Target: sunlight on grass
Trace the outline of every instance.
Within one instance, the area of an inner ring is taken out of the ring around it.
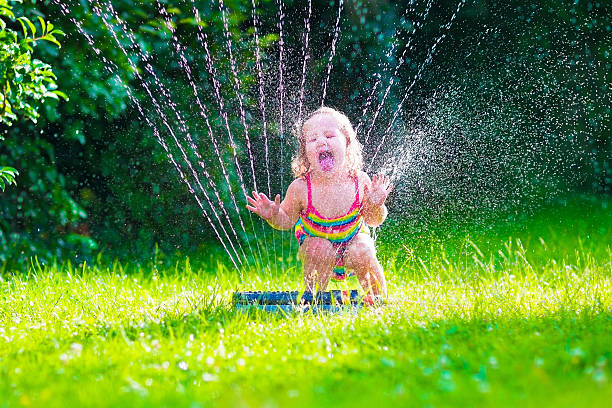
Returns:
[[[610,360],[612,356],[612,231],[610,214],[602,207],[581,218],[570,212],[559,219],[534,219],[510,238],[491,233],[427,241],[407,240],[396,246],[382,240],[379,255],[388,278],[390,298],[383,307],[334,314],[239,312],[231,306],[231,294],[239,290],[300,290],[301,268],[293,263],[286,269],[258,266],[238,273],[217,257],[194,267],[188,258],[161,265],[156,256],[149,265],[101,261],[93,265],[39,265],[34,259],[25,274],[2,272],[0,315],[0,406],[169,406],[175,404],[195,406],[339,406],[388,405],[603,406],[612,396]]]
[[[229,302],[234,289],[280,290],[295,289],[300,279],[298,268],[270,278],[256,271],[246,271],[241,282],[236,273],[219,264],[216,271],[193,270],[188,261],[164,270],[118,264],[75,267],[69,263],[45,267],[33,263],[27,275],[5,275],[0,286],[2,293],[0,336],[2,363],[0,391],[11,405],[58,406],[76,405],[151,406],[192,401],[222,405],[330,405],[374,401],[392,404],[408,401],[454,404],[486,403],[516,405],[522,401],[536,404],[554,395],[555,405],[603,401],[610,397],[610,356],[612,340],[612,281],[610,270],[612,255],[608,246],[607,257],[596,258],[586,251],[571,259],[533,258],[533,248],[525,248],[519,240],[510,240],[492,256],[483,254],[476,244],[466,239],[466,252],[460,257],[449,257],[442,249],[425,260],[388,255],[383,257],[390,285],[389,304],[375,309],[335,314],[276,314],[235,312]]]

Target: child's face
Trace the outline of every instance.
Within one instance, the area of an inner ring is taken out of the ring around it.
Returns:
[[[305,146],[306,157],[311,166],[312,170],[321,172],[330,175],[342,169],[345,163],[347,142],[346,137],[342,132],[339,124],[337,120],[333,115],[327,114],[317,114],[305,122],[302,129],[302,135]]]

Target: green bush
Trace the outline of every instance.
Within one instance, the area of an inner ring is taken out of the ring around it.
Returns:
[[[17,263],[34,254],[44,261],[70,257],[86,258],[98,250],[134,258],[151,256],[157,242],[163,251],[197,249],[199,243],[217,238],[167,155],[172,154],[212,218],[211,210],[167,128],[171,127],[184,147],[189,133],[208,172],[198,169],[202,183],[217,209],[223,205],[243,244],[259,225],[242,213],[247,233],[242,232],[231,196],[241,205],[242,193],[234,160],[234,150],[248,190],[253,182],[219,3],[201,0],[190,2],[118,0],[106,3],[82,2],[63,10],[57,3],[14,3],[13,13],[40,24],[37,15],[70,33],[60,48],[47,41],[36,43],[36,56],[53,67],[57,87],[69,94],[70,100],[50,100],[37,108],[36,128],[31,121],[16,122],[1,135],[6,137],[0,160],[20,173],[19,185],[2,193],[0,224],[0,262]],[[448,33],[442,29],[458,6],[458,0],[435,1],[423,26],[415,30],[428,3],[407,1],[401,2],[343,2],[343,17],[325,102],[359,119],[369,94],[374,104],[366,116],[370,119],[388,84],[394,82],[372,136],[377,141],[404,95],[409,96],[395,125],[397,137],[385,144],[389,158],[397,157],[396,147],[411,143],[404,130],[419,125],[434,135],[422,159],[400,182],[407,190],[396,195],[395,210],[408,211],[416,223],[433,225],[441,214],[454,221],[488,212],[499,212],[568,191],[611,191],[609,86],[610,80],[610,7],[603,2],[568,5],[548,0],[535,7],[530,2],[466,2]],[[272,191],[279,192],[290,182],[288,165],[293,142],[289,134],[296,117],[307,2],[284,1],[285,99],[284,134],[278,128],[278,1],[257,0],[263,66],[271,73],[266,77],[269,169],[263,163],[265,147],[256,73],[251,0],[224,1],[252,150],[256,159],[255,174],[260,190],[267,191],[268,169]],[[339,2],[313,0],[306,84],[306,111],[320,103]],[[513,99],[517,120],[508,115],[502,125],[478,120],[491,118],[492,100],[518,84],[521,97]],[[238,146],[231,146],[199,35],[206,32],[228,118],[227,123]],[[174,31],[207,115],[228,175],[227,183],[172,35]],[[530,98],[537,84],[550,78],[566,81],[560,92]],[[554,62],[556,57],[568,64],[552,64],[525,80],[520,69],[547,58]],[[582,81],[578,71],[566,68],[571,59],[592,68],[594,81]],[[546,131],[527,144],[530,123],[545,124]],[[432,45],[443,34],[430,66],[419,71]],[[556,145],[559,150],[544,149],[575,130],[583,137]],[[400,69],[393,71],[408,40],[412,45]],[[456,99],[443,99],[445,87],[456,88]],[[7,168],[0,179],[10,183],[16,173]],[[579,113],[575,116],[563,102],[572,100]],[[520,167],[525,157],[542,166]],[[168,152],[156,141],[156,131],[167,144]],[[111,24],[124,53],[106,27]],[[186,155],[197,168],[198,159],[192,151]],[[500,162],[495,180],[486,178]],[[526,148],[537,144],[538,150],[530,156]],[[192,5],[199,10],[200,23],[194,16]],[[407,86],[420,74],[409,94]],[[503,61],[512,56],[514,66]]]

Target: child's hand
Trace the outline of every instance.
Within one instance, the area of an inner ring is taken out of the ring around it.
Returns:
[[[268,221],[270,220],[278,214],[280,209],[280,196],[278,193],[275,198],[275,201],[271,201],[264,193],[258,193],[254,191],[252,193],[253,197],[246,196],[247,200],[251,205],[246,205],[246,208],[253,212],[257,214],[264,219]]]
[[[388,176],[380,174],[373,176],[371,184],[369,188],[366,184],[364,188],[364,193],[363,206],[367,208],[370,207],[379,207],[383,205],[387,197],[393,188],[393,187]]]

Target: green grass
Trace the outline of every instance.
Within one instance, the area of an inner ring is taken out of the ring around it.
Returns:
[[[4,272],[0,286],[0,407],[9,406],[231,406],[372,406],[393,405],[472,406],[607,406],[612,396],[612,218],[608,209],[596,201],[547,210],[511,227],[501,222],[488,231],[441,238],[414,237],[404,242],[381,241],[381,256],[389,282],[390,301],[386,306],[356,313],[282,315],[234,312],[228,301],[233,290],[296,289],[301,279],[297,268],[280,274],[246,271],[242,281],[228,265],[212,261],[194,270],[186,260],[165,268],[116,263],[106,266],[32,265],[27,275]]]

